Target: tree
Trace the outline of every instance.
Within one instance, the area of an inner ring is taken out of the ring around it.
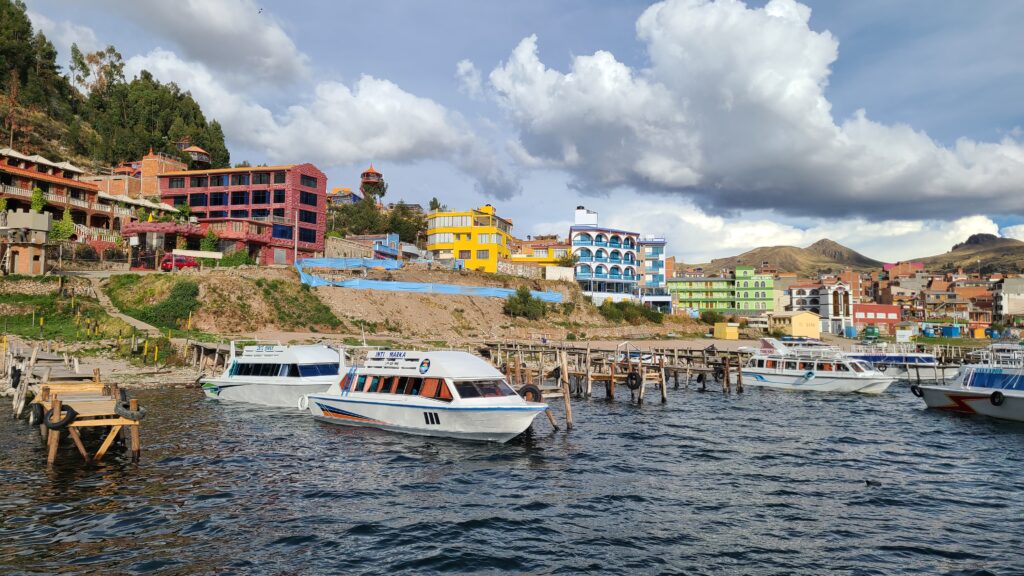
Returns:
[[[536,320],[542,318],[546,313],[546,305],[542,300],[533,297],[529,289],[525,286],[520,286],[517,290],[515,294],[509,296],[506,300],[503,307],[503,312],[507,315],[514,317],[525,317],[532,320]]]
[[[84,55],[75,42],[71,46],[71,56],[69,68],[73,85],[80,90],[84,90],[91,71],[86,63]]]
[[[87,77],[93,80],[86,85],[90,94],[96,92],[104,94],[115,84],[123,84],[125,80],[124,75],[124,62],[122,56],[112,44],[105,49],[84,55],[83,59],[89,70]]]
[[[567,254],[557,260],[556,265],[562,267],[574,267],[578,261],[578,257],[571,254]]]
[[[37,187],[32,190],[31,201],[31,210],[38,213],[41,213],[46,204],[45,193],[39,188]]]
[[[214,230],[210,229],[200,242],[200,249],[203,251],[214,252],[218,251],[218,246],[219,238]]]
[[[442,206],[440,202],[437,197],[432,197],[429,204],[429,211],[433,212],[441,210]]]
[[[0,198],[0,212],[6,211],[7,209],[7,198]]]
[[[75,233],[75,227],[69,207],[65,207],[61,219],[52,223],[49,238],[54,241],[66,241]]]
[[[234,165],[235,168],[243,168],[252,167],[251,163],[246,160],[244,160]]]

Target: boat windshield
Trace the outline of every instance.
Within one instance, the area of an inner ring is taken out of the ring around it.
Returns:
[[[503,380],[497,379],[492,380],[458,381],[454,382],[457,391],[462,399],[482,397],[499,397],[516,395],[515,391]]]

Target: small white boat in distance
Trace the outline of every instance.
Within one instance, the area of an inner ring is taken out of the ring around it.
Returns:
[[[851,352],[846,353],[847,357],[868,362],[874,365],[876,369],[898,380],[911,381],[941,381],[955,378],[959,370],[959,366],[941,366],[935,354],[924,352],[918,352],[911,345],[883,343],[871,345],[856,345]]]
[[[365,365],[349,369],[343,378],[324,393],[315,393],[308,396],[308,408],[315,419],[334,424],[369,427],[412,434],[500,442],[505,442],[525,431],[537,415],[547,408],[547,404],[524,401],[505,381],[504,375],[484,360],[469,353],[456,351],[423,352],[415,351],[377,351],[369,354]]]
[[[955,382],[947,385],[915,384],[911,386],[912,393],[924,400],[928,408],[968,414],[979,414],[1000,419],[1024,422],[1024,367],[994,364],[964,364]]]
[[[761,346],[741,369],[744,385],[765,387],[785,390],[875,394],[883,393],[895,380],[878,371],[869,363],[848,358],[838,351],[829,349],[789,349],[775,338],[761,339]]]
[[[234,341],[232,342],[226,368],[222,375],[204,378],[200,381],[205,395],[210,398],[292,408],[299,406],[299,400],[309,394],[326,391],[332,384],[336,384],[345,367],[344,358],[340,351],[321,344],[296,346],[262,345],[245,346],[239,355]]]

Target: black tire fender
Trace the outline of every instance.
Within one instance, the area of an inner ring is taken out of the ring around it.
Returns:
[[[134,411],[130,410],[127,402],[121,402],[116,404],[114,410],[116,414],[128,420],[139,421],[145,418],[147,412],[145,408],[140,406],[137,410]]]
[[[626,378],[626,383],[630,390],[636,390],[640,388],[641,384],[641,377],[638,371],[634,370],[634,371],[629,372]]]
[[[1005,402],[1005,397],[1002,392],[997,390],[992,393],[990,397],[990,401],[993,406],[1000,406]]]
[[[912,394],[916,397],[920,398],[923,397],[923,392],[919,385],[918,384],[914,384],[910,386],[910,390]]]
[[[65,406],[63,409],[67,412],[66,416],[62,419],[56,422],[52,422],[53,412],[53,408],[47,410],[42,421],[49,430],[58,430],[66,428],[69,425],[77,418],[77,412],[69,406]]]
[[[877,370],[884,373],[888,368],[888,365],[883,363],[879,363],[881,364],[876,364],[875,366]]]
[[[528,402],[534,402],[538,403],[543,402],[543,398],[541,390],[536,386],[532,384],[528,384],[521,387],[518,392],[521,398]]]

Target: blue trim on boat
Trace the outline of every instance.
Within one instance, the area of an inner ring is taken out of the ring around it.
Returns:
[[[433,405],[413,405],[357,400],[349,398],[308,395],[309,399],[319,400],[345,402],[372,405],[377,405],[393,407],[433,410],[462,411],[542,411],[546,409],[548,405],[542,405],[537,407],[527,406],[515,407],[511,406],[507,407],[495,406],[467,407],[460,407]]]

